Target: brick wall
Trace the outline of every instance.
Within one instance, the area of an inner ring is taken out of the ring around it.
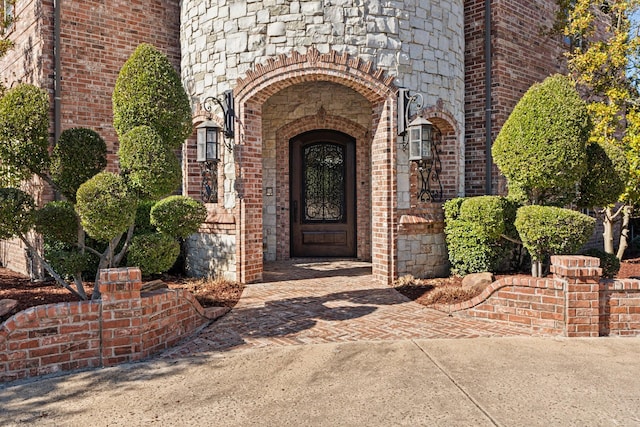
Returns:
[[[178,71],[180,62],[179,21],[179,2],[175,0],[117,0],[106,2],[99,0],[59,2],[61,9],[61,122],[61,130],[80,126],[94,129],[106,140],[108,149],[108,169],[116,171],[118,142],[112,124],[112,107],[111,96],[119,70],[138,44],[145,42],[153,44],[166,54]],[[54,38],[54,2],[50,0],[18,0],[16,4],[17,21],[9,36],[15,43],[15,48],[0,60],[0,78],[5,86],[10,87],[18,83],[30,83],[46,89],[51,95],[50,131],[53,144]],[[32,269],[19,241],[2,241],[0,245],[0,264],[20,272],[40,277],[41,273],[38,267]],[[26,189],[35,196],[40,205],[54,198],[52,190],[37,182],[26,183]]]
[[[492,124],[491,132],[493,141],[515,105],[527,89],[533,84],[552,74],[562,71],[564,45],[559,37],[544,34],[544,30],[551,27],[557,6],[555,0],[493,0],[491,36],[492,44]],[[465,1],[465,66],[466,184],[466,196],[485,195],[485,81],[484,14],[485,0]],[[493,193],[504,192],[506,188],[504,178],[500,178],[494,165],[492,185]]]
[[[209,321],[204,310],[189,292],[182,290],[160,290],[140,295],[141,275],[138,267],[101,270],[100,281],[101,300],[53,304],[33,307],[18,313],[0,325],[0,382],[64,371],[114,365],[120,363],[138,360],[168,348]]]
[[[547,278],[534,278],[523,276],[514,276],[497,281],[487,287],[480,295],[469,301],[447,306],[437,306],[438,309],[457,315],[503,321],[528,327],[536,333],[571,337],[624,336],[640,336],[640,280],[600,280],[601,272],[598,258],[579,256],[553,256],[551,270],[554,276]]]

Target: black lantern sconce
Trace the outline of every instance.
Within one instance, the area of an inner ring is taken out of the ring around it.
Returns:
[[[207,113],[207,119],[196,127],[197,147],[197,161],[201,166],[202,179],[201,188],[201,195],[203,202],[209,203],[217,201],[217,165],[220,159],[220,148],[223,144],[229,152],[233,152],[234,125],[235,113],[233,107],[233,95],[232,91],[226,91],[223,95],[222,100],[214,97],[207,97],[202,103],[203,108]],[[224,123],[224,127],[221,128],[216,122],[212,120],[212,114],[215,106],[218,106],[222,111]]]
[[[436,136],[438,132],[431,122],[417,113],[422,109],[423,97],[421,93],[411,94],[408,89],[400,88],[398,94],[398,135],[403,137],[402,149],[409,152],[409,160],[415,162],[420,176],[420,190],[417,194],[418,200],[424,202],[442,201],[443,189],[440,179],[441,167],[437,144],[438,140]],[[410,123],[409,121],[410,116],[416,116]],[[418,110],[412,115],[412,108]]]

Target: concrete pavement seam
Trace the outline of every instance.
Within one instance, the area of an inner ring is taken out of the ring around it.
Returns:
[[[427,351],[414,340],[411,340],[414,345],[439,369],[460,392],[470,400],[489,420],[494,426],[499,427],[502,425],[488,413],[489,412],[483,408],[481,404],[468,393],[436,360]]]

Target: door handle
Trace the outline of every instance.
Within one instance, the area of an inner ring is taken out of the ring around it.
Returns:
[[[297,222],[298,212],[298,202],[299,201],[295,200],[293,202],[293,208],[292,212],[293,218],[293,222]]]

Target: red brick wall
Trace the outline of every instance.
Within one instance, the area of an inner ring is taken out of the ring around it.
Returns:
[[[493,141],[518,100],[531,85],[552,74],[563,71],[562,53],[564,46],[560,38],[544,35],[544,30],[551,27],[557,6],[555,0],[492,0],[492,10],[492,128],[491,132]],[[485,0],[465,0],[465,66],[466,174],[466,196],[485,195],[485,81],[484,14]],[[497,179],[497,170],[494,166],[492,186],[493,193],[505,191],[504,179]]]
[[[487,287],[480,295],[469,301],[449,306],[437,306],[440,310],[472,317],[505,321],[509,323],[530,327],[533,332],[571,337],[624,336],[640,336],[640,280],[600,280],[601,271],[598,258],[579,256],[553,256],[551,270],[553,277],[539,279],[523,276],[512,277],[500,280]]]
[[[117,76],[122,65],[140,43],[145,42],[153,44],[166,54],[178,70],[180,62],[179,24],[179,2],[175,0],[117,0],[106,2],[100,0],[60,1],[61,9],[61,129],[81,126],[95,129],[107,141],[109,161],[108,169],[117,170],[116,154],[118,145],[112,122],[112,106],[111,97]],[[47,89],[51,95],[50,131],[53,139],[53,99],[54,81],[53,56],[54,6],[52,0],[18,0],[16,6],[17,21],[10,37],[15,43],[15,48],[0,60],[0,77],[5,86],[10,87],[20,82],[34,84]],[[29,266],[19,241],[0,242],[0,264],[29,275]],[[41,204],[54,198],[50,189],[36,188],[33,192]],[[36,267],[36,278],[40,275]]]
[[[34,307],[18,313],[0,325],[0,382],[64,371],[112,365],[141,359],[170,347],[208,321],[201,306],[189,292],[182,290],[159,290],[140,296],[141,281],[139,268],[121,268],[102,271],[100,277],[102,300],[52,304]]]

